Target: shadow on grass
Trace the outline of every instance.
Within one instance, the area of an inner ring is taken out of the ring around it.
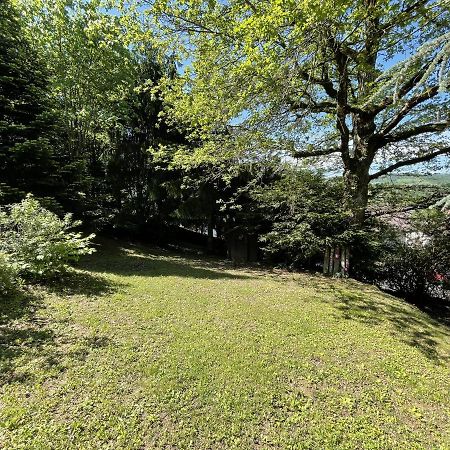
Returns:
[[[50,281],[45,284],[46,291],[62,296],[82,295],[86,297],[94,297],[111,294],[118,290],[123,284],[111,281],[101,276],[86,272],[72,270],[58,278]]]
[[[424,296],[422,297],[405,299],[407,301],[415,306],[438,322],[450,327],[450,299],[446,299],[433,297],[429,296]],[[387,290],[383,291],[395,297],[403,298],[402,296],[398,295],[394,292]]]
[[[439,351],[439,341],[450,338],[450,329],[444,324],[434,319],[403,301],[393,297],[381,297],[379,293],[374,291],[375,288],[359,286],[351,286],[352,291],[347,290],[343,287],[335,287],[328,285],[328,291],[333,294],[334,305],[341,317],[347,320],[355,320],[368,325],[378,325],[384,322],[388,322],[393,325],[395,335],[401,338],[403,342],[417,349],[429,359],[437,363],[442,364],[449,360],[449,355],[442,355]],[[360,292],[351,292],[357,288]]]
[[[44,347],[54,346],[55,342],[55,333],[49,328],[44,320],[38,317],[37,312],[43,305],[42,299],[40,295],[26,291],[23,292],[17,292],[10,297],[0,299],[0,383],[26,381],[29,377],[27,373],[16,366],[16,362],[31,353],[41,352]]]
[[[232,269],[231,264],[225,261],[202,259],[201,260],[187,256],[180,257],[174,253],[160,249],[147,248],[143,246],[130,244],[124,245],[111,241],[104,240],[98,252],[86,260],[80,267],[93,272],[98,272],[110,273],[123,276],[167,277],[172,276],[212,280],[229,279],[248,279],[252,276],[225,272]]]
[[[45,289],[37,288],[19,290],[7,298],[0,298],[0,384],[15,383],[25,383],[32,378],[42,369],[44,373],[59,373],[65,369],[61,362],[68,356],[75,363],[85,360],[91,351],[110,345],[109,338],[97,335],[93,336],[84,336],[67,332],[70,327],[70,323],[62,322],[52,317],[45,309],[44,292],[53,292],[63,297],[77,294],[81,294],[88,297],[110,294],[120,286],[99,276],[73,271],[57,280],[51,282]]]

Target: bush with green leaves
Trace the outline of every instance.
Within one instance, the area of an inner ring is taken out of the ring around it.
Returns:
[[[381,250],[377,256],[373,273],[373,281],[382,287],[387,288],[404,297],[417,299],[426,296],[445,296],[450,287],[450,216],[446,213],[437,209],[427,209],[416,213],[409,219],[410,225],[408,230],[399,231],[387,228],[383,233],[378,235]]]
[[[69,263],[77,261],[81,255],[91,254],[94,250],[90,245],[93,235],[83,237],[81,233],[74,231],[75,227],[79,226],[81,222],[72,220],[72,214],[67,214],[62,218],[42,207],[38,200],[29,194],[25,199],[18,203],[0,209],[0,252],[4,253],[10,261],[14,261],[14,266],[19,274],[29,279],[42,279],[49,278],[66,270]]]
[[[7,254],[0,252],[0,296],[6,296],[11,295],[14,290],[16,286],[17,280],[17,269],[15,265],[11,261]]]

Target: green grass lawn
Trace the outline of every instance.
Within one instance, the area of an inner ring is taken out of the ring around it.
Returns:
[[[233,269],[215,260],[196,260],[150,249],[109,243],[63,283],[44,289],[34,289],[14,301],[0,300],[0,449],[389,449],[450,449],[450,329],[401,301],[353,281],[331,280],[318,276]]]

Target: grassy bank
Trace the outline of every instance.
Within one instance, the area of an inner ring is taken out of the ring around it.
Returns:
[[[13,449],[337,449],[450,449],[449,329],[413,307],[356,282],[325,279],[319,276],[234,270],[219,262],[184,258],[169,253],[110,242],[65,281],[49,288],[33,289],[11,301],[0,300],[0,448]]]

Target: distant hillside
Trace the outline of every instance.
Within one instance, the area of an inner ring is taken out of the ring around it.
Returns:
[[[438,173],[440,174],[424,175],[406,174],[388,175],[380,178],[374,182],[376,183],[390,184],[399,185],[421,185],[444,186],[450,186],[450,173]]]

